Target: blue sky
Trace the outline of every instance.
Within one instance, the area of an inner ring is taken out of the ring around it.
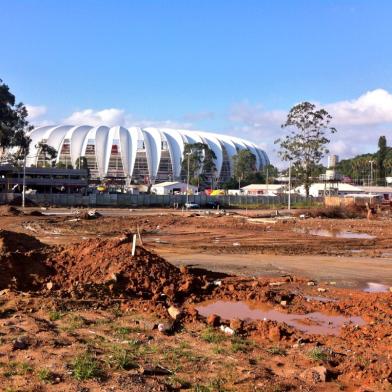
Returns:
[[[193,0],[181,1],[92,1],[0,0],[2,46],[0,64],[0,77],[9,85],[16,96],[30,107],[32,122],[36,124],[64,122],[95,122],[184,127],[234,134],[254,141],[275,156],[273,140],[281,135],[280,125],[288,109],[297,102],[307,100],[326,106],[334,116],[339,132],[333,138],[330,150],[344,156],[375,149],[378,135],[384,134],[392,140],[392,1],[309,1]]]

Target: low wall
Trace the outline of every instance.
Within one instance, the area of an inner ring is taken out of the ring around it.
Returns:
[[[172,207],[177,204],[181,207],[186,203],[186,195],[162,195],[142,194],[138,195],[126,194],[91,194],[86,196],[79,194],[41,194],[26,195],[26,200],[30,200],[39,205],[73,207],[71,206],[102,207]],[[287,195],[283,195],[275,197],[234,195],[218,196],[196,195],[189,195],[188,202],[199,204],[202,208],[209,202],[218,202],[221,207],[246,208],[252,208],[287,205],[288,200]],[[20,198],[21,194],[9,193],[0,193],[0,204],[10,203],[15,198]],[[291,203],[303,202],[307,199],[299,195],[291,195]]]

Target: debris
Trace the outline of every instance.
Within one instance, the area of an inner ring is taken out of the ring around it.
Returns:
[[[28,337],[22,336],[20,337],[19,337],[13,341],[12,348],[13,351],[18,350],[23,350],[27,349],[30,345],[27,338]]]
[[[231,328],[227,326],[221,325],[220,327],[221,331],[225,333],[225,334],[230,336],[234,335],[235,331]]]
[[[281,330],[279,326],[275,326],[270,329],[268,335],[270,340],[275,341],[280,341],[281,339]]]
[[[167,309],[169,314],[172,319],[176,320],[181,313],[181,310],[174,306],[171,306]]]
[[[173,372],[168,369],[159,365],[155,366],[152,366],[146,365],[140,368],[140,373],[146,375],[157,375],[155,376],[164,375],[171,375],[172,373]]]
[[[306,381],[311,383],[315,383],[326,382],[327,376],[327,369],[323,366],[317,366],[306,370],[300,374],[300,378],[301,378]]]
[[[230,328],[235,331],[237,332],[242,330],[243,328],[243,321],[237,318],[235,319],[230,320]]]
[[[325,288],[320,287],[316,290],[319,292],[325,292],[328,290]]]
[[[309,286],[314,286],[317,284],[313,281],[308,281],[307,284]]]
[[[286,282],[270,282],[269,285],[270,286],[272,287],[284,285]]]
[[[220,317],[218,315],[214,314],[210,314],[207,319],[207,324],[211,325],[211,326],[215,327],[219,326],[220,322]]]

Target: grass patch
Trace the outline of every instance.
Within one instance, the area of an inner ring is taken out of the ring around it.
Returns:
[[[9,378],[10,378],[17,375],[21,375],[23,376],[28,374],[32,372],[33,370],[32,366],[27,362],[22,362],[10,361],[10,362],[6,364],[5,369],[3,373],[4,377]]]
[[[100,362],[89,352],[86,352],[81,354],[76,357],[71,365],[72,370],[72,374],[75,379],[81,381],[89,379],[98,378],[103,374]]]
[[[119,346],[113,346],[107,362],[111,368],[118,369],[128,370],[133,369],[138,367],[137,363],[134,361],[135,357],[134,353],[130,350]]]
[[[44,369],[40,369],[37,373],[37,376],[40,381],[44,383],[52,383],[53,379],[53,375],[51,371],[49,369],[43,368]]]
[[[50,321],[56,321],[61,319],[64,315],[62,312],[55,310],[53,310],[49,312],[49,317]]]
[[[287,354],[286,350],[285,349],[278,346],[275,346],[268,349],[267,350],[268,353],[272,355],[281,356],[286,356]]]
[[[237,353],[239,352],[246,353],[253,349],[254,345],[254,343],[253,342],[243,338],[237,337],[233,337],[231,340],[231,348],[232,352]]]
[[[203,360],[203,357],[192,351],[190,347],[187,343],[183,342],[179,346],[171,347],[166,347],[164,351],[164,357],[165,361],[169,361],[172,366],[175,365],[177,366],[176,371],[179,371],[181,367],[185,362],[189,362],[194,363]]]
[[[217,344],[222,342],[226,340],[226,337],[222,332],[218,331],[211,327],[208,327],[202,331],[200,335],[201,339],[209,343],[213,343]]]
[[[68,332],[73,332],[77,329],[81,328],[86,325],[86,320],[82,317],[79,315],[75,314],[72,314],[68,315],[66,320],[68,324],[63,327],[62,328],[63,331]]]
[[[327,361],[329,357],[327,353],[321,348],[317,347],[316,347],[307,352],[308,357],[313,360],[316,361]]]

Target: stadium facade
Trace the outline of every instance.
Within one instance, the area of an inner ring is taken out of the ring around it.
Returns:
[[[267,154],[253,143],[236,137],[198,131],[161,128],[143,128],[133,127],[127,128],[120,126],[108,127],[104,125],[94,127],[87,125],[74,126],[68,125],[58,125],[56,126],[45,126],[36,128],[28,134],[32,139],[29,156],[27,158],[27,166],[41,166],[44,162],[44,157],[37,149],[37,144],[41,142],[48,144],[58,151],[57,162],[77,168],[78,157],[85,157],[92,178],[111,178],[131,180],[138,182],[156,182],[181,179],[184,175],[181,171],[181,165],[185,144],[202,143],[207,144],[216,155],[215,164],[217,171],[214,176],[221,180],[229,179],[233,173],[233,157],[239,150],[248,149],[255,155],[257,168],[259,170],[270,163]]]

